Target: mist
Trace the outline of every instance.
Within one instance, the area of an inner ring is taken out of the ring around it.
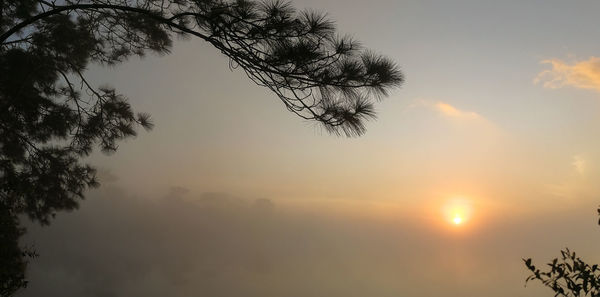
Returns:
[[[23,242],[37,250],[40,255],[29,264],[30,285],[17,296],[225,296],[229,297],[276,296],[304,297],[317,296],[489,296],[546,296],[549,292],[536,283],[525,288],[524,278],[528,275],[521,258],[532,257],[541,264],[550,260],[567,244],[588,260],[599,260],[591,257],[600,237],[585,238],[584,234],[597,234],[593,208],[574,209],[557,216],[520,217],[507,214],[502,221],[489,222],[486,226],[461,233],[434,227],[418,214],[394,213],[383,215],[368,207],[369,201],[357,201],[342,211],[317,202],[231,196],[224,192],[194,193],[180,187],[174,187],[155,197],[141,197],[116,186],[108,186],[91,193],[78,211],[59,214],[50,227],[28,226],[29,232]]]

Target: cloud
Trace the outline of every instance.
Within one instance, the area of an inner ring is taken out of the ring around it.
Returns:
[[[575,155],[574,157],[573,155],[573,160],[572,164],[579,175],[584,175],[585,173],[586,165],[586,161],[583,157],[579,155]]]
[[[568,86],[585,89],[591,89],[600,92],[600,58],[592,56],[588,60],[578,61],[571,64],[559,59],[554,59],[544,60],[540,63],[551,65],[552,69],[546,70],[539,73],[534,80],[534,83],[541,84],[547,88],[560,88]]]
[[[600,186],[596,182],[599,173],[593,165],[593,159],[590,159],[589,155],[581,154],[576,154],[571,157],[571,160],[569,170],[564,173],[559,181],[548,185],[549,193],[550,194],[557,197],[565,198],[582,202],[587,201],[595,201],[597,198],[597,194],[600,190]]]
[[[419,98],[414,100],[412,104],[408,106],[409,109],[416,108],[420,108],[424,107],[437,113],[449,118],[469,120],[485,120],[485,118],[476,112],[463,110],[446,102],[441,101],[437,101],[426,99]]]
[[[474,112],[466,111],[461,110],[447,103],[442,102],[438,102],[433,106],[440,112],[444,115],[455,118],[466,119],[481,119],[480,115]]]

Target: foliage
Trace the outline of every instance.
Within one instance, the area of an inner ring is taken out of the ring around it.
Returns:
[[[25,276],[26,258],[36,256],[36,254],[28,250],[22,250],[18,243],[19,237],[24,233],[24,229],[18,226],[18,219],[16,215],[10,212],[8,208],[0,205],[0,244],[0,268],[0,296],[9,296],[16,292],[19,288],[26,286],[27,282]]]
[[[550,288],[555,292],[555,296],[575,297],[578,296],[590,296],[595,297],[600,296],[600,270],[597,264],[591,265],[584,262],[581,258],[577,257],[575,252],[571,252],[569,249],[561,250],[561,257],[553,259],[548,265],[550,267],[548,271],[542,271],[531,263],[531,259],[524,260],[527,267],[533,274],[528,277],[526,281],[535,280],[539,280],[546,286]]]
[[[3,208],[3,222],[18,223],[14,216],[24,214],[34,220],[46,225],[57,211],[75,209],[87,188],[98,186],[94,168],[80,161],[97,147],[106,152],[118,150],[118,141],[136,135],[136,127],[153,128],[148,114],[134,112],[126,97],[110,87],[99,87],[86,79],[85,72],[90,63],[112,65],[124,62],[131,56],[142,56],[149,53],[168,54],[175,36],[186,36],[199,38],[209,43],[230,59],[230,68],[241,68],[251,80],[275,93],[287,109],[304,119],[320,122],[329,132],[351,136],[360,135],[365,132],[364,121],[374,117],[373,100],[384,97],[389,89],[400,85],[404,78],[393,61],[364,49],[350,37],[337,35],[333,22],[323,14],[312,11],[297,11],[288,3],[279,1],[261,2],[249,0],[0,0],[0,204]]]
[[[135,135],[135,125],[151,128],[148,114],[135,114],[124,96],[109,88],[96,88],[83,76],[89,62],[111,65],[122,62],[132,55],[142,56],[147,52],[168,53],[173,34],[195,36],[208,42],[229,57],[233,68],[241,67],[254,82],[272,90],[290,110],[303,118],[320,122],[330,131],[347,135],[358,135],[364,133],[364,120],[375,116],[370,97],[380,98],[391,88],[403,82],[401,73],[392,61],[364,50],[349,37],[337,37],[333,23],[323,15],[315,12],[296,12],[287,2],[272,2],[195,0],[153,0],[137,1],[123,0],[87,1],[1,0],[3,5],[1,22],[0,73],[9,73],[0,77],[0,169],[1,199],[16,210],[44,223],[55,210],[73,209],[86,188],[96,186],[93,168],[79,163],[80,158],[89,154],[96,144],[106,152],[117,150],[117,141]]]
[[[533,274],[527,277],[526,282],[533,280],[537,280],[554,291],[555,296],[574,297],[585,296],[600,297],[600,268],[598,264],[589,265],[579,257],[577,257],[575,252],[571,252],[568,248],[561,251],[561,257],[553,259],[548,265],[550,270],[544,271],[533,265],[531,258],[523,259],[527,268]],[[600,214],[600,208],[597,213]]]

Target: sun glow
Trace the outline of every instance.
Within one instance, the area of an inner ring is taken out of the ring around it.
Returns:
[[[470,201],[462,197],[458,198],[454,198],[448,201],[443,205],[442,210],[442,214],[445,220],[452,225],[458,226],[467,223],[472,216],[472,206]]]
[[[461,224],[462,220],[462,218],[460,216],[456,215],[453,219],[454,224],[457,224],[455,225]]]

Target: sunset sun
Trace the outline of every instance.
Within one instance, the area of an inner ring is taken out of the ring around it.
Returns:
[[[453,219],[452,218],[453,223],[457,225],[461,224],[463,220],[461,216],[459,215],[455,215]]]
[[[464,197],[454,197],[444,203],[442,207],[442,214],[445,222],[449,223],[451,225],[456,226],[463,225],[469,221],[472,216],[473,209],[472,204],[470,200]]]

